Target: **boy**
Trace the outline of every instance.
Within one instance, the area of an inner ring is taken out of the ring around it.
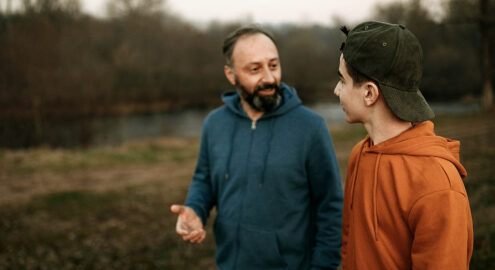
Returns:
[[[422,73],[422,49],[416,37],[403,26],[378,22],[364,22],[350,31],[344,28],[347,38],[341,49],[339,72],[340,80],[333,92],[339,97],[348,123],[362,123],[369,135],[353,148],[348,164],[344,200],[342,260],[344,269],[468,269],[472,253],[473,239],[472,222],[468,199],[462,180],[467,173],[459,161],[459,142],[436,136],[431,120],[434,114],[418,88]]]

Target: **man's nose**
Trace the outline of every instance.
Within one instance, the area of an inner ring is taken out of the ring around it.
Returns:
[[[273,71],[269,69],[265,69],[264,74],[263,72],[263,77],[262,79],[263,83],[267,84],[271,84],[275,83],[275,77]]]

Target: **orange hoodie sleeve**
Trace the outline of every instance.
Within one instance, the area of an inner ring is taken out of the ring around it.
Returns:
[[[458,191],[451,188],[451,189],[437,191],[426,195],[421,198],[416,202],[411,210],[408,221],[414,237],[411,251],[412,269],[434,269],[438,270],[443,269],[469,269],[469,262],[472,252],[473,239],[472,220],[468,200],[466,194]]]

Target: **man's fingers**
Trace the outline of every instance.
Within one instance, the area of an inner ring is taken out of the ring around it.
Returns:
[[[206,234],[205,231],[199,231],[197,235],[189,240],[192,243],[199,243],[203,241],[204,239]]]
[[[202,238],[203,240],[206,233],[204,230],[197,230],[187,235],[183,235],[183,239],[192,243],[196,243],[200,241],[202,241]]]
[[[179,226],[177,226],[176,229],[177,234],[178,234],[182,236],[189,234],[189,231],[186,230]]]
[[[204,229],[198,230],[196,230],[191,232],[183,229],[178,226],[176,229],[176,232],[180,235],[181,235],[184,241],[188,241],[192,243],[199,243],[203,241],[205,239],[206,235],[206,231],[202,230]]]
[[[200,236],[200,239],[197,240],[197,244],[198,243],[204,242],[203,241],[206,237],[206,233],[204,230],[203,232]]]
[[[198,234],[192,234],[190,235],[188,236],[190,237],[184,237],[182,238],[186,241],[192,242],[190,243],[195,243],[199,236]]]
[[[182,236],[183,240],[188,241],[192,243],[197,243],[201,242],[205,239],[206,233],[202,227],[201,221],[199,219],[196,215],[192,216],[184,215],[188,209],[188,207],[181,205],[172,205],[170,209],[174,213],[179,215],[176,226],[176,233]]]
[[[171,207],[171,211],[174,213],[179,214],[183,213],[186,209],[185,206],[181,205],[172,205]]]
[[[190,240],[194,239],[199,236],[200,232],[198,231],[194,231],[186,235],[183,235],[183,239],[187,241],[192,241]]]

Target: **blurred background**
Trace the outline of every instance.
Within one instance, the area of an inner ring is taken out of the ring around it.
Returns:
[[[273,32],[278,42],[284,81],[297,89],[302,101],[326,119],[335,143],[343,180],[349,151],[366,133],[360,126],[345,124],[344,115],[332,90],[337,81],[339,47],[344,38],[338,27],[345,25],[351,28],[360,22],[371,19],[403,24],[418,37],[424,49],[424,69],[421,90],[438,116],[434,121],[440,135],[461,140],[461,159],[469,174],[465,181],[470,200],[475,227],[475,251],[471,264],[471,269],[495,269],[495,167],[495,117],[493,100],[495,19],[495,0],[383,0],[315,1],[281,0],[262,1],[188,0],[0,0],[0,269],[214,269],[214,241],[210,223],[207,242],[197,246],[184,243],[175,234],[175,216],[168,212],[170,204],[184,202],[196,160],[202,121],[211,109],[221,105],[220,94],[231,88],[224,76],[221,46],[225,36],[240,25],[259,23]]]

